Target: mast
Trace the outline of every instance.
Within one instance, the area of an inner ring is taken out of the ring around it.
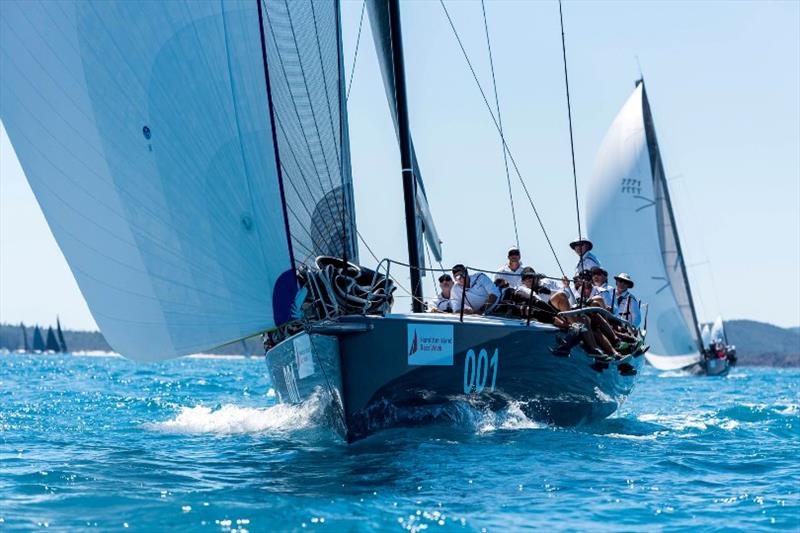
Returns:
[[[392,55],[395,86],[396,109],[397,111],[403,185],[408,253],[409,258],[412,300],[412,312],[423,312],[421,289],[419,247],[417,240],[416,215],[416,182],[413,170],[408,113],[405,73],[402,41],[399,0],[388,0]]]
[[[691,322],[688,326],[694,331],[696,344],[701,353],[705,350],[702,344],[702,338],[699,328],[696,311],[687,272],[669,191],[656,137],[654,124],[645,88],[644,79],[640,78],[636,83],[642,85],[642,97],[645,132],[649,151],[652,175],[656,180],[660,180],[672,232],[678,255],[679,266],[687,295],[691,318]],[[664,266],[666,271],[671,267],[665,262]]]

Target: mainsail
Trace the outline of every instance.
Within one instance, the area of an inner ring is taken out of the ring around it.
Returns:
[[[395,87],[395,77],[393,67],[388,0],[367,0],[366,4],[377,54],[381,68],[385,91],[395,128],[396,135],[400,136]],[[418,219],[418,225],[436,261],[442,261],[442,252],[441,243],[433,221],[415,151],[411,139],[412,165],[413,171],[416,182],[416,208]],[[424,258],[425,254],[420,251],[420,257]],[[422,245],[422,239],[417,241]]]
[[[62,329],[60,324],[60,320],[57,316],[57,329],[56,331],[57,335],[57,339],[60,345],[60,351],[66,353],[68,352],[67,346],[64,337]]]
[[[320,253],[355,257],[353,210],[342,83],[338,7],[337,3],[287,2],[91,2],[66,0],[59,2],[4,1],[0,34],[2,54],[0,113],[27,178],[98,324],[114,349],[136,360],[157,360],[207,349],[259,333],[287,321],[297,287],[294,270]]]
[[[681,368],[700,361],[700,337],[667,189],[665,178],[643,82],[640,82],[613,122],[601,146],[587,193],[588,234],[602,263],[612,275],[622,271],[630,272],[636,283],[634,291],[648,306],[647,340],[651,347],[648,360],[659,369]]]

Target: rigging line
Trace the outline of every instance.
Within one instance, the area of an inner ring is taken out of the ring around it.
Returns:
[[[346,100],[350,101],[349,100],[350,95],[357,61],[360,42],[365,11],[366,4],[366,0],[364,0],[362,3],[359,25],[358,29],[357,38],[355,46],[353,62],[350,73],[346,96]]]
[[[365,246],[376,262],[380,266],[381,261],[373,251],[360,232],[356,229],[357,236]],[[396,277],[390,274],[386,274],[390,279],[409,296],[413,299],[414,297],[410,290],[408,289],[398,281]],[[390,261],[411,268],[410,266],[405,264],[399,263],[397,261],[389,260]],[[424,305],[424,300],[420,299],[420,300]]]
[[[339,145],[344,143],[342,116],[342,95],[341,76],[337,75],[338,99],[338,136],[333,124],[333,113],[328,86],[328,82],[322,55],[322,47],[313,0],[310,4],[320,66],[328,112],[329,123],[334,141],[334,150],[337,157],[342,199],[341,205],[337,198],[334,198],[334,202],[339,210],[341,221],[341,248],[343,261],[348,262],[347,214],[345,178],[344,171],[344,147]],[[340,37],[339,4],[338,0],[333,5],[336,21],[336,69],[338,75],[343,66],[340,53]]]
[[[495,126],[499,133],[504,147],[507,152],[512,165],[533,210],[536,218],[560,271],[564,275],[564,271],[540,216],[536,208],[530,193],[520,171],[501,129],[487,98],[485,93],[458,33],[443,0],[439,0],[452,30],[483,99],[483,100]]]
[[[309,215],[309,219],[318,230],[320,229],[319,221],[314,218],[311,212],[306,204],[303,200],[303,196],[299,192],[295,183],[296,178],[287,172],[288,181],[292,187],[298,199],[298,203],[303,206],[306,211]],[[308,190],[309,194],[313,200],[314,193],[306,177],[291,143],[287,141],[285,144],[288,146],[289,152],[293,159],[300,175]],[[288,135],[284,127],[283,122],[276,112],[275,120],[284,138],[287,139]],[[326,242],[334,248],[331,236],[326,235]],[[289,162],[281,159],[281,168],[286,169],[285,164]],[[329,230],[326,224],[322,229]],[[326,201],[329,209],[331,205]]]
[[[493,57],[484,0],[481,0],[481,5],[487,46],[495,100],[499,128],[502,136],[503,128],[499,100],[493,60]],[[501,145],[503,154],[505,171],[511,208],[512,220],[514,228],[516,247],[520,248],[517,222],[508,162],[508,156],[504,145]]]
[[[286,86],[288,97],[292,104],[298,127],[305,143],[311,165],[313,168],[322,191],[326,191],[316,161],[312,152],[311,145],[305,130],[294,96],[281,49],[277,39],[272,19],[269,15],[265,0],[259,0],[260,5],[264,5],[267,22],[271,31],[269,32],[275,45],[275,49]],[[306,96],[312,109],[312,118],[316,127],[318,143],[322,149],[322,144],[318,126],[311,102],[311,97],[307,85],[300,55],[300,49],[294,33],[288,3],[284,2],[287,10],[287,17],[292,33],[292,37],[294,44],[294,50],[297,56],[306,91]],[[323,148],[323,162],[332,189],[335,188]],[[322,195],[330,212],[334,212],[326,193]],[[276,108],[275,115],[279,116]],[[340,212],[337,204],[337,212]]]
[[[562,49],[562,54],[564,66],[566,97],[568,112],[568,116],[570,140],[571,156],[573,176],[576,214],[579,241],[582,239],[582,234],[580,214],[578,192],[577,178],[575,158],[574,142],[571,109],[569,88],[565,42],[565,38],[562,7],[562,2],[559,0],[559,11],[561,31]],[[583,256],[581,256],[581,263],[583,263]]]
[[[380,263],[380,259],[377,256],[373,251],[364,238],[361,234],[360,231],[356,230],[357,234],[358,237],[365,246],[376,262],[376,263]]]

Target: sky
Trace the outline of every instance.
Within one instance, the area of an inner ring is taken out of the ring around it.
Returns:
[[[580,202],[603,136],[640,76],[644,75],[700,320],[751,318],[787,327],[800,325],[800,2],[567,2],[563,5]],[[444,266],[461,263],[495,269],[514,239],[500,140],[438,1],[414,1],[401,3],[411,128],[429,200],[444,249]],[[573,265],[574,255],[567,245],[577,234],[557,2],[486,1],[486,9],[505,136],[563,265]],[[0,321],[51,324],[58,314],[65,328],[97,328],[30,189],[3,128],[0,141]],[[357,220],[360,232],[377,256],[406,260],[399,154],[366,16],[348,105]],[[492,85],[480,2],[446,2],[480,80],[491,100]],[[524,263],[551,274],[559,272],[516,176],[511,177]],[[342,18],[346,75],[351,73],[362,2],[343,1]],[[369,266],[375,263],[362,244],[360,262]],[[426,294],[434,291],[430,277],[423,279]],[[409,303],[400,297],[398,309]]]

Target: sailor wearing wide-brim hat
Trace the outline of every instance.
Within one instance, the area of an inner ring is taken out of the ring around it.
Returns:
[[[616,281],[616,288],[614,291],[614,296],[611,309],[614,314],[638,327],[641,315],[640,302],[630,291],[635,285],[634,281],[629,274],[623,272],[613,277]]]
[[[575,268],[575,275],[578,275],[585,271],[590,270],[595,267],[600,267],[601,265],[598,259],[591,251],[593,249],[593,245],[591,241],[587,239],[580,239],[570,243],[570,247],[575,251],[579,258]]]

